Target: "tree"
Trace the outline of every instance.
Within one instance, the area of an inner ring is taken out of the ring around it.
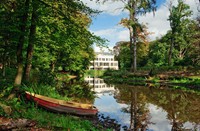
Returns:
[[[137,30],[140,29],[141,25],[138,21],[138,20],[137,16],[142,14],[146,14],[146,13],[151,11],[155,12],[156,10],[156,8],[155,3],[156,5],[156,0],[139,0],[141,1],[135,0],[126,0],[128,1],[122,0],[112,0],[115,1],[120,1],[124,3],[124,9],[128,10],[129,12],[129,19],[124,21],[126,22],[122,25],[124,25],[129,29],[130,39],[130,45],[131,63],[131,71],[135,72],[137,69],[137,45],[138,37]],[[104,2],[107,1],[109,0],[104,0]],[[98,1],[99,3],[99,0],[95,0]]]
[[[200,22],[200,18],[198,16],[196,20],[197,21],[192,22],[189,26],[188,28],[189,32],[188,30],[188,37],[187,35],[188,40],[186,40],[190,42],[190,46],[187,48],[187,52],[186,52],[184,61],[183,62],[187,65],[191,65],[196,66],[200,65],[200,38],[199,40],[200,36],[200,25],[199,27]]]
[[[171,32],[172,31],[168,31],[166,35],[165,35],[161,38],[154,41],[150,42],[148,58],[148,62],[147,66],[154,67],[166,66],[168,61],[167,62],[168,54],[167,50],[169,47],[168,43],[170,42]]]
[[[117,59],[119,63],[119,68],[122,69],[129,69],[130,67],[131,62],[129,61],[131,60],[130,53],[130,44],[129,42],[125,42],[121,41],[123,42],[117,42],[115,47],[114,45],[114,52],[116,57],[116,61]]]
[[[20,86],[22,81],[22,75],[24,71],[24,78],[29,81],[30,77],[31,68],[36,68],[40,71],[44,69],[52,69],[52,71],[62,65],[63,65],[70,70],[77,71],[82,71],[86,69],[93,55],[92,45],[94,42],[102,44],[104,42],[101,38],[94,35],[88,31],[88,27],[91,21],[91,15],[99,12],[85,6],[82,2],[78,1],[70,0],[61,0],[57,1],[43,0],[14,0],[12,1],[1,1],[0,8],[0,24],[2,28],[0,28],[0,55],[2,56],[0,60],[1,63],[5,61],[6,59],[7,64],[12,58],[13,66],[17,67],[17,73],[15,79],[14,86]],[[14,51],[16,55],[11,55]],[[9,57],[8,61],[7,59],[8,55]],[[26,55],[26,61],[24,60]],[[17,58],[17,64],[16,61],[16,56]]]
[[[177,7],[173,6],[172,5],[172,1],[170,4],[170,9],[169,7],[170,14],[169,18],[171,30],[172,31],[171,38],[169,53],[168,58],[168,65],[171,66],[172,64],[172,58],[174,46],[179,43],[179,46],[181,49],[180,44],[186,43],[184,41],[184,37],[179,37],[184,35],[184,30],[187,28],[187,27],[186,23],[187,24],[189,20],[188,17],[191,16],[192,12],[189,10],[189,6],[182,1],[183,0],[178,0],[178,4]]]
[[[30,0],[26,0],[23,4],[22,2],[23,7],[22,5],[22,15],[18,17],[20,17],[20,34],[17,46],[17,54],[16,52],[17,58],[17,72],[14,83],[14,86],[18,86],[21,85],[23,70],[23,47],[25,42],[26,30],[28,22],[28,13],[30,4]]]
[[[137,61],[138,65],[143,66],[145,65],[145,59],[148,54],[149,44],[148,39],[148,35],[151,34],[151,33],[147,31],[147,27],[144,25],[142,24],[136,28],[137,40],[136,44],[138,49],[136,51],[137,57]],[[129,68],[131,67],[131,63],[133,59],[132,55],[131,54],[131,42],[118,42],[114,48],[116,49],[114,50],[118,52],[118,57],[117,57],[119,61],[121,68]],[[128,23],[131,22],[127,19],[122,19],[120,23],[121,24],[126,27],[130,29],[132,29],[131,28]]]
[[[126,8],[129,12],[129,24],[128,24],[130,27],[129,31],[130,33],[130,44],[131,58],[131,71],[135,72],[137,69],[137,46],[138,36],[137,31],[140,27],[141,31],[142,31],[141,25],[138,22],[137,15],[140,14],[144,14],[148,11],[155,11],[155,6],[156,0],[143,0],[139,1],[135,0],[128,0],[127,4],[125,6],[125,10]]]
[[[31,22],[29,37],[28,45],[27,50],[26,62],[25,67],[25,74],[24,76],[26,81],[29,81],[30,77],[30,73],[32,64],[32,61],[34,46],[36,34],[36,25],[38,17],[37,15],[38,11],[37,13],[38,7],[39,5],[37,1],[32,1],[32,5],[31,18],[30,22]]]

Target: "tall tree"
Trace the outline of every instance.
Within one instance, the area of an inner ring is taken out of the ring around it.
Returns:
[[[23,12],[22,10],[22,15],[20,17],[21,22],[20,23],[20,34],[18,43],[17,48],[17,72],[14,83],[14,86],[18,86],[21,85],[23,73],[23,47],[25,42],[26,30],[28,22],[28,15],[30,4],[30,0],[25,0],[25,2],[23,4],[22,8]]]
[[[132,41],[123,44],[123,42],[117,43],[117,45],[115,47],[116,50],[118,47],[118,52],[119,58],[118,56],[120,64],[123,64],[122,68],[124,65],[125,64],[126,66],[126,68],[130,68],[133,64],[132,65],[133,59],[133,58],[135,59],[137,58],[137,65],[144,65],[144,60],[143,60],[148,53],[149,42],[148,41],[148,35],[151,34],[148,30],[146,26],[147,25],[141,24],[134,28],[136,28],[135,34],[137,34],[137,42],[136,40],[137,47],[136,54],[140,54],[139,55],[135,55],[136,57],[132,57],[131,52],[131,51],[135,51],[133,49],[134,46],[130,46],[132,45],[130,44]],[[122,19],[120,23],[120,24],[129,29],[129,31],[131,31],[130,22],[130,20],[126,19]],[[122,60],[120,63],[120,58],[124,58]],[[126,62],[126,64],[124,63],[122,61]],[[131,38],[133,37],[129,37]],[[133,39],[129,39],[131,40]],[[127,49],[128,48],[130,49]],[[130,56],[127,56],[128,55]]]
[[[57,63],[57,67],[61,65],[65,65],[69,70],[78,71],[85,70],[89,63],[92,58],[93,51],[92,49],[92,45],[94,42],[98,43],[103,44],[103,40],[101,38],[94,35],[88,31],[88,27],[91,21],[90,17],[95,13],[98,13],[98,11],[93,10],[85,6],[82,2],[78,1],[70,0],[59,0],[55,1],[47,0],[16,0],[8,1],[4,0],[0,2],[0,28],[0,44],[0,55],[3,56],[7,56],[13,52],[18,55],[8,56],[13,59],[13,66],[17,67],[17,72],[14,83],[15,86],[20,86],[22,82],[22,76],[24,71],[25,79],[29,80],[30,75],[31,67],[40,67],[36,69],[50,69],[51,65],[52,71]],[[0,62],[5,61],[0,57]],[[26,61],[23,60],[26,55]],[[17,57],[17,63],[15,59],[15,58]]]
[[[25,67],[25,73],[24,71],[25,75],[24,76],[26,81],[29,81],[30,77],[30,73],[32,64],[32,61],[34,46],[36,34],[36,24],[38,16],[37,17],[37,12],[39,4],[38,2],[33,0],[31,6],[32,4],[32,10],[30,14],[31,14],[31,21],[30,19],[31,24],[30,29],[29,38],[27,50],[26,62]]]
[[[185,22],[187,23],[188,17],[191,16],[191,12],[192,13],[189,9],[190,7],[186,4],[182,1],[184,0],[178,0],[178,5],[176,6],[172,6],[172,1],[170,4],[170,9],[169,7],[170,15],[168,20],[170,21],[171,32],[172,30],[171,39],[169,52],[168,59],[168,65],[170,66],[172,65],[172,61],[173,51],[175,44],[177,44],[178,43],[179,35],[183,35],[182,34],[184,30],[183,28],[186,27]]]
[[[128,10],[129,12],[129,19],[127,23],[126,27],[128,27],[130,36],[130,45],[131,63],[131,71],[135,72],[137,69],[137,46],[138,36],[137,31],[141,26],[141,25],[138,21],[138,20],[137,16],[143,14],[143,15],[151,11],[155,12],[156,10],[156,0],[122,0],[112,0],[115,1],[120,1],[124,3],[124,9]],[[104,0],[104,2],[107,1],[109,0]],[[101,0],[97,0],[95,1],[99,1]]]
[[[138,22],[138,20],[137,15],[144,14],[147,12],[151,11],[155,11],[155,8],[156,0],[128,0],[128,1],[125,6],[125,10],[126,8],[129,12],[129,21],[128,26],[129,24],[130,40],[130,44],[131,60],[131,71],[135,72],[137,69],[137,45],[138,37],[137,30],[140,29],[142,30],[141,26]]]

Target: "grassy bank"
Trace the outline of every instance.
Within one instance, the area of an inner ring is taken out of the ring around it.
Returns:
[[[15,106],[11,106],[12,112],[10,112],[10,114],[4,112],[4,110],[0,108],[0,116],[16,119],[23,118],[36,121],[37,125],[37,127],[41,127],[45,129],[52,130],[69,130],[86,131],[90,130],[95,131],[99,130],[95,128],[90,121],[81,119],[81,118],[64,114],[53,113],[38,107],[32,103],[26,101],[14,99],[15,100],[9,101],[3,103],[7,105],[14,105],[15,103]],[[2,99],[1,99],[2,101],[4,100]]]
[[[25,91],[33,92],[39,94],[59,99],[63,99],[69,101],[73,100],[74,101],[84,102],[89,103],[93,103],[95,96],[94,92],[91,92],[89,86],[83,82],[79,81],[72,81],[66,77],[66,75],[57,74],[53,74],[45,72],[32,72],[31,83],[22,83],[22,86],[16,89],[13,88],[13,82],[16,70],[9,69],[5,72],[7,73],[5,77],[0,76],[0,117],[6,118],[19,119],[24,119],[32,120],[36,121],[38,129],[40,127],[45,129],[52,130],[64,130],[64,131],[68,130],[73,131],[73,130],[80,131],[89,131],[87,130],[96,131],[101,130],[101,125],[94,125],[93,122],[88,119],[83,117],[79,117],[67,114],[63,114],[53,113],[39,107],[32,102],[26,100],[24,94]],[[13,93],[13,91],[17,96],[9,100],[9,95]],[[57,79],[59,75],[63,79]]]
[[[125,70],[112,70],[106,71],[102,77],[103,78],[104,78],[106,82],[111,83],[123,84],[136,85],[144,85],[147,83],[159,83],[173,85],[177,85],[186,86],[198,89],[200,88],[200,71],[198,68],[194,68],[190,67],[191,68],[181,67],[164,67],[160,68],[152,69],[148,68],[140,69],[136,72],[135,73]]]

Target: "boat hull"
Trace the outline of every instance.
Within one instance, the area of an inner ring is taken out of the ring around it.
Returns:
[[[94,106],[90,109],[86,108],[76,107],[68,105],[65,105],[61,104],[58,102],[53,101],[53,102],[49,100],[43,99],[40,97],[39,99],[36,94],[35,96],[31,93],[26,93],[26,97],[28,100],[32,100],[33,101],[38,105],[44,108],[46,108],[46,109],[54,112],[65,113],[80,115],[96,115],[98,111]]]

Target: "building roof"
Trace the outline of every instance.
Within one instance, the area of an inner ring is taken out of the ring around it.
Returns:
[[[115,55],[113,53],[109,52],[95,52],[96,55],[102,54],[103,55]]]

